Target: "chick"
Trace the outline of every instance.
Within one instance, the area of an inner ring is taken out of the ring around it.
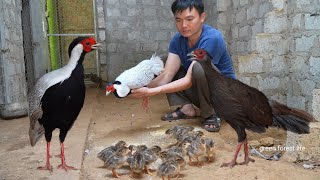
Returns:
[[[136,145],[138,146],[134,145],[130,145],[129,148],[131,152],[132,156],[135,152],[140,151],[142,151],[148,148],[147,147],[146,145]]]
[[[114,146],[110,146],[104,149],[100,152],[98,153],[97,157],[103,161],[105,162],[105,161],[119,149],[123,147],[127,146],[126,142],[122,141],[118,141]]]
[[[116,170],[120,168],[120,167],[124,165],[127,160],[128,154],[130,151],[128,147],[124,146],[123,146],[114,153],[116,154],[111,155],[104,163],[106,168],[112,171],[113,178],[114,177],[116,178],[121,177],[117,174]]]
[[[201,139],[202,143],[204,143],[206,146],[206,153],[208,158],[207,160],[208,162],[212,162],[213,161],[215,157],[214,144],[215,144],[214,140],[207,138],[203,138]]]
[[[186,162],[182,155],[181,155],[182,153],[176,151],[172,151],[171,147],[170,149],[166,151],[162,151],[159,156],[162,161],[163,162],[167,161],[171,159],[175,159],[179,157],[181,159],[182,159],[179,163],[181,169],[183,169],[185,167],[186,163]]]
[[[139,174],[140,179],[142,177],[142,173],[143,171],[145,166],[145,162],[144,157],[141,152],[142,151],[138,151],[136,152],[128,158],[128,160],[130,171],[130,177],[133,178],[134,178],[134,173]]]
[[[166,130],[165,134],[176,139],[177,141],[178,142],[173,145],[171,146],[174,146],[180,144],[181,142],[189,132],[194,130],[194,127],[188,126],[177,126],[179,125],[175,126],[167,130]]]
[[[147,149],[147,146],[143,145],[137,145],[139,146],[133,145],[131,145],[129,146],[130,154],[127,159],[127,161],[130,167],[130,163],[133,161],[134,155],[138,153],[138,152],[140,153],[142,151]]]
[[[193,165],[192,158],[196,158],[196,161],[197,159],[196,165],[201,165],[203,164],[199,161],[199,157],[205,154],[206,152],[206,144],[200,139],[196,141],[194,141],[190,143],[187,140],[183,141],[184,146],[187,146],[186,150],[189,158],[189,165]]]
[[[157,175],[163,179],[164,180],[164,179],[166,176],[168,180],[170,180],[171,177],[177,177],[179,175],[180,169],[180,165],[183,160],[184,162],[184,159],[180,157],[176,156],[178,157],[172,158],[171,158],[165,161],[161,164],[159,166],[157,170]]]
[[[150,148],[143,151],[141,151],[141,155],[142,154],[145,161],[145,167],[144,169],[147,174],[153,174],[149,171],[148,166],[157,160],[159,155],[161,151],[161,147],[155,145]]]

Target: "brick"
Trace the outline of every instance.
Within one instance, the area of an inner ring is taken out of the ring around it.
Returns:
[[[320,58],[310,57],[309,61],[310,67],[310,73],[315,76],[320,76]]]
[[[238,8],[240,4],[240,0],[232,0],[233,2],[233,8],[236,9]]]
[[[156,5],[156,0],[142,0],[142,3],[145,5]]]
[[[227,11],[227,10],[230,5],[231,1],[227,0],[228,1],[224,0],[217,0],[217,11]]]
[[[236,23],[239,23],[245,20],[246,18],[246,13],[245,9],[242,9],[241,11],[236,14]]]
[[[248,4],[248,0],[240,0],[240,5],[243,6]]]
[[[311,3],[310,0],[297,0],[297,3],[296,1],[297,5],[298,8],[303,8],[305,6],[310,4]]]
[[[257,17],[258,9],[258,4],[256,3],[257,4],[253,4],[252,6],[247,9],[247,20],[249,20],[253,18],[256,18]]]
[[[288,45],[288,39],[284,38],[280,35],[272,34],[262,33],[256,35],[256,44],[257,52],[260,53],[273,53],[277,55],[283,55],[287,53],[289,48]]]
[[[113,8],[107,8],[106,13],[107,11],[107,16],[110,17],[117,17],[121,16],[121,13],[119,9]]]
[[[308,30],[320,30],[320,16],[310,16],[310,14],[306,14],[305,17],[305,28]]]
[[[292,26],[291,29],[293,30],[297,29],[301,29],[301,26],[302,14],[296,14],[293,18],[292,22]]]
[[[305,108],[306,98],[303,96],[292,96],[288,95],[287,98],[287,105],[291,107],[298,108],[298,109],[305,110]]]
[[[320,89],[314,89],[312,92],[312,110],[314,118],[319,122],[320,122]]]
[[[127,4],[130,5],[136,5],[136,0],[126,0]]]
[[[240,28],[239,32],[239,36],[240,38],[244,37],[248,37],[250,32],[249,31],[249,26],[247,26],[249,25],[245,26],[241,28]]]
[[[255,54],[248,54],[250,55],[242,56],[238,56],[239,66],[239,73],[261,73],[263,70],[263,59]]]
[[[284,8],[286,1],[287,0],[271,0],[272,5],[274,9],[278,11],[282,11]]]
[[[272,11],[272,4],[271,6],[270,2],[263,2],[263,3],[259,5],[258,12],[258,18],[261,18],[265,16],[265,14]]]
[[[257,76],[258,80],[258,89],[263,90],[265,90],[272,89],[270,90],[277,89],[281,86],[280,79],[277,77],[268,77],[263,79],[260,75]]]
[[[272,58],[271,63],[272,63],[270,71],[273,72],[285,72],[286,66],[287,66],[286,61],[286,60],[285,56],[276,56]]]
[[[263,31],[263,25],[261,20],[257,20],[259,21],[256,21],[252,27],[252,34],[253,36],[259,33],[262,33]]]
[[[264,23],[264,32],[267,33],[282,33],[286,31],[287,29],[287,17],[285,16],[280,15],[274,12],[269,12],[271,13],[268,13]]]
[[[311,49],[313,45],[313,43],[315,36],[309,36],[311,37],[306,36],[302,36],[302,37],[295,39],[295,49],[297,52],[306,51],[304,52],[309,52]]]

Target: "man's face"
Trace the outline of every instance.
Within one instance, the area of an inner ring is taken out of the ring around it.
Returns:
[[[189,37],[195,34],[200,31],[204,22],[205,18],[205,13],[202,13],[200,16],[198,12],[195,8],[192,8],[191,10],[188,8],[184,10],[181,13],[179,12],[175,14],[175,20],[177,29],[181,34],[181,35],[185,37]]]

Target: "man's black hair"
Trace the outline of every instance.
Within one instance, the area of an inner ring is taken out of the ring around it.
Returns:
[[[189,8],[191,12],[192,8],[196,8],[200,16],[204,11],[204,6],[202,0],[175,0],[172,5],[171,8],[172,11],[174,15],[183,11],[188,8]]]

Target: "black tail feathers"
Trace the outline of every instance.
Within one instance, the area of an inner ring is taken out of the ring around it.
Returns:
[[[309,123],[314,121],[314,118],[308,113],[304,111],[298,109],[292,108],[290,108],[282,104],[275,101],[270,100],[269,103],[272,109],[273,117],[273,121],[272,126],[278,127],[286,130],[294,132],[300,134],[305,134],[309,133]]]

